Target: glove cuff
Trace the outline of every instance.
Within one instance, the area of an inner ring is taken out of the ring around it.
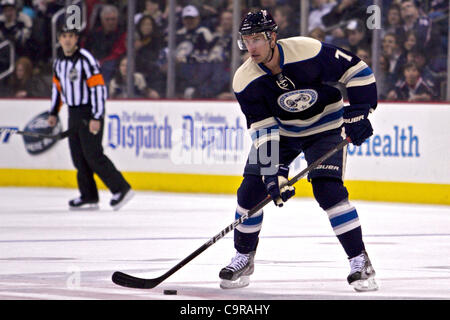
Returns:
[[[280,163],[277,174],[278,176],[282,176],[286,178],[287,179],[288,179],[289,173],[289,167],[284,165],[281,165]]]
[[[363,115],[365,120],[367,118],[372,107],[368,104],[355,104],[344,107],[344,118],[352,118],[356,116],[357,115]]]

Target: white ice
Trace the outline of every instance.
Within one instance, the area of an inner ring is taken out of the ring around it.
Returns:
[[[94,212],[76,212],[67,210],[67,200],[77,196],[77,190],[68,189],[25,188],[0,188],[0,299],[206,299],[210,300],[275,299],[291,300],[310,299],[450,299],[450,206],[397,204],[353,201],[358,211],[363,230],[366,247],[375,269],[380,290],[375,292],[357,293],[346,282],[349,266],[346,256],[332,230],[326,215],[312,199],[293,198],[281,209],[270,204],[265,209],[264,221],[255,264],[255,272],[248,287],[234,290],[219,289],[218,271],[229,262],[234,253],[232,233],[223,238],[154,289],[144,290],[123,288],[112,283],[111,276],[114,271],[122,271],[140,277],[155,278],[163,274],[204,243],[234,221],[235,197],[230,195],[188,194],[137,192],[135,198],[118,212],[114,212],[109,206],[110,193],[101,191],[101,210]],[[162,295],[165,289],[178,289],[178,295]]]

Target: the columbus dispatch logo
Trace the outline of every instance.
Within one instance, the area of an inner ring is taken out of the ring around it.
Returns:
[[[283,109],[289,112],[300,112],[309,108],[314,105],[317,101],[318,95],[316,90],[310,89],[302,89],[300,90],[296,90],[285,93],[280,96],[277,101],[279,106]]]

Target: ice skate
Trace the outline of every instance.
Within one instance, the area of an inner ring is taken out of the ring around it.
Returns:
[[[351,269],[350,273],[347,278],[348,283],[353,286],[354,290],[359,292],[370,291],[374,291],[378,290],[378,286],[374,278],[376,274],[374,269],[366,252],[364,250],[361,254],[353,258],[349,259],[350,263]]]
[[[220,271],[219,276],[222,280],[219,286],[223,289],[241,288],[249,285],[250,276],[254,271],[254,261],[255,251],[248,254],[242,254],[237,252],[235,257],[233,257],[231,263]]]
[[[131,188],[127,189],[127,190],[113,194],[110,204],[114,211],[116,211],[123,207],[123,206],[133,198],[134,194],[133,190]]]
[[[87,210],[85,211],[93,210],[97,210],[99,209],[98,200],[85,200],[80,197],[79,198],[73,199],[69,201],[69,209],[72,210],[81,210],[79,211]]]

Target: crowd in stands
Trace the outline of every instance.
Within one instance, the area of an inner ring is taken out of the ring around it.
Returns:
[[[396,101],[431,101],[445,100],[447,64],[449,0],[382,0],[379,57],[372,57],[372,45],[373,29],[369,28],[367,22],[372,16],[366,10],[374,1],[362,0],[311,0],[308,23],[308,36],[333,44],[354,53],[369,65],[378,64],[377,85],[380,100]],[[176,7],[176,98],[234,99],[230,83],[232,79],[231,68],[232,50],[233,0],[176,0]],[[52,52],[51,25],[55,13],[64,8],[66,1],[54,0],[0,0],[0,41],[10,40],[15,48],[15,72],[0,80],[0,97],[49,97],[51,85]],[[80,46],[89,50],[99,62],[108,88],[110,98],[127,98],[127,0],[86,0],[81,2],[86,6],[87,17],[79,42]],[[136,4],[134,48],[135,52],[135,63],[134,85],[135,97],[154,99],[165,98],[168,67],[168,19],[169,9],[167,0],[138,0]],[[279,27],[278,34],[279,39],[300,35],[300,0],[247,0],[241,2],[241,16],[253,9],[266,9],[271,12]],[[5,47],[0,50],[0,74],[9,67],[9,51]],[[248,57],[243,53],[241,61]]]

